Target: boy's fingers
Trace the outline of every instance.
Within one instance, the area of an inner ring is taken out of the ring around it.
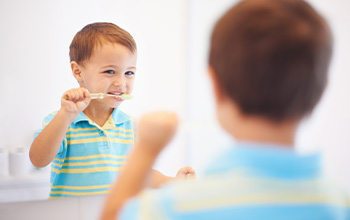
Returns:
[[[86,101],[87,97],[86,99],[85,91],[83,90],[79,90],[79,101]]]
[[[74,96],[73,100],[74,102],[79,101],[80,97],[79,90],[74,90],[73,92]]]
[[[187,173],[191,173],[194,174],[195,172],[195,171],[192,167],[188,166],[186,167],[184,167],[184,171]]]
[[[187,179],[192,179],[196,177],[196,175],[194,174],[188,174],[184,177]]]
[[[75,97],[74,91],[71,91],[71,90],[67,92],[66,95],[67,99],[65,100],[74,101]]]
[[[91,96],[88,90],[84,88],[83,89],[84,97],[88,98],[92,97]]]
[[[66,92],[63,98],[63,99],[75,102],[77,102],[85,100],[86,98],[90,98],[91,96],[87,89],[83,88],[78,88],[76,89],[72,89]]]
[[[188,167],[187,170],[191,173],[195,173],[195,171],[192,167]]]
[[[84,98],[84,94],[83,90],[77,90],[78,98],[80,99]]]
[[[66,93],[64,97],[65,100],[67,100],[71,101],[72,99],[72,94],[70,92],[66,92]]]

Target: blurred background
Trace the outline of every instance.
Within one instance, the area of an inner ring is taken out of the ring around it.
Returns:
[[[219,16],[237,1],[233,0],[112,0],[64,0],[60,1],[46,0],[14,0],[10,1],[0,0],[0,95],[0,153],[24,152],[29,149],[35,132],[39,129],[45,116],[60,108],[60,99],[63,92],[78,85],[71,73],[68,53],[70,43],[76,33],[87,24],[95,22],[113,22],[126,30],[135,38],[138,48],[138,60],[133,100],[124,102],[120,108],[137,118],[144,113],[153,110],[171,110],[177,112],[181,119],[182,124],[175,139],[157,161],[155,168],[173,177],[180,167],[189,165],[195,168],[200,175],[213,158],[228,146],[231,140],[216,123],[214,103],[207,71],[208,44],[212,28]],[[297,149],[303,153],[318,151],[325,153],[324,167],[327,175],[350,190],[350,159],[350,64],[349,60],[350,46],[350,13],[350,2],[339,0],[308,0],[330,23],[334,35],[335,46],[327,90],[313,115],[305,120],[299,130],[297,138]],[[27,196],[27,200],[41,198],[46,198],[49,185],[48,169],[40,171],[31,167],[29,171],[14,175],[12,172],[0,174],[0,203],[1,193],[21,190],[22,197],[27,188],[40,187],[37,192]]]

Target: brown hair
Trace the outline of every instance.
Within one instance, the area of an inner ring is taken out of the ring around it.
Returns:
[[[275,121],[300,118],[310,113],[318,102],[326,85],[328,69],[332,51],[332,37],[327,23],[309,4],[302,0],[244,0],[228,11],[217,23],[212,34],[209,60],[209,64],[213,68],[219,83],[225,93],[236,103],[244,114],[263,116]]]
[[[102,44],[107,42],[112,43],[118,43],[125,46],[133,53],[137,51],[136,44],[132,36],[128,32],[123,29],[112,23],[97,22],[97,23],[88,24],[81,30],[76,34],[72,41],[70,45],[70,50],[69,54],[71,63],[73,60],[81,64],[92,56],[93,51],[96,46],[101,46]]]

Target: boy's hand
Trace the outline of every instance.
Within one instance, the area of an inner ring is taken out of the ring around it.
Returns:
[[[178,180],[182,180],[191,179],[195,178],[195,170],[191,167],[188,166],[184,167],[180,169],[179,170],[176,175],[175,179]]]
[[[156,156],[168,143],[174,135],[176,131],[178,124],[178,120],[176,114],[168,112],[154,112],[145,115],[139,120],[138,129],[138,145],[142,146],[147,152],[151,153]]]
[[[91,96],[87,89],[83,88],[76,88],[68,90],[64,93],[61,99],[61,108],[67,112],[70,113],[74,113],[78,114],[82,112],[89,104],[91,100]]]

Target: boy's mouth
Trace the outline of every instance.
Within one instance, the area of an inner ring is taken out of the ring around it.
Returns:
[[[121,92],[107,92],[107,94],[114,95],[118,96],[124,94]]]

